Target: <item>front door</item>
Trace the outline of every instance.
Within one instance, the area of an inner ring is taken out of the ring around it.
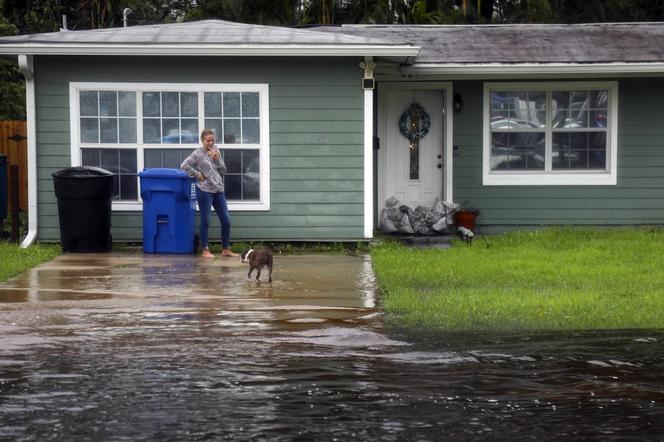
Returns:
[[[385,206],[385,201],[392,196],[413,209],[420,204],[430,209],[436,198],[443,199],[444,151],[444,102],[444,90],[420,89],[388,89],[381,91],[379,98],[379,126],[380,148],[378,152],[378,214]],[[410,138],[414,138],[413,134],[418,133],[422,138],[412,140],[403,135],[404,131]]]

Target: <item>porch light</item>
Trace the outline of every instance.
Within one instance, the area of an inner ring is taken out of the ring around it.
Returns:
[[[463,107],[463,100],[460,94],[456,93],[453,98],[453,106],[454,112],[458,114],[462,111]]]

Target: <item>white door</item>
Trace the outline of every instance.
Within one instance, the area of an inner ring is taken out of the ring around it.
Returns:
[[[419,205],[431,207],[436,198],[443,199],[444,149],[444,90],[430,90],[389,89],[381,91],[379,108],[383,115],[379,117],[379,127],[380,147],[378,153],[378,214],[385,206],[385,200],[394,195],[401,203],[414,208]],[[427,134],[414,144],[400,132],[399,123],[401,116],[413,103],[418,103],[428,115],[431,123]]]

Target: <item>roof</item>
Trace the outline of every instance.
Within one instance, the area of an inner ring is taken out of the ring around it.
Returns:
[[[323,32],[317,29],[303,29],[245,24],[219,20],[205,20],[203,21],[78,31],[65,31],[4,37],[0,38],[0,53],[4,54],[97,55],[303,55],[335,56],[342,55],[414,57],[420,49],[409,44],[397,45],[377,38]]]
[[[16,36],[0,38],[0,54],[53,55],[127,55],[296,56],[371,56],[406,66],[402,70],[449,74],[488,73],[607,73],[664,73],[664,23],[546,24],[511,25],[359,25],[325,26],[298,29],[237,23],[219,20],[204,21],[79,31],[70,31]]]
[[[385,40],[397,45],[409,44],[423,48],[416,60],[416,64],[439,63],[455,64],[461,63],[581,63],[642,62],[664,62],[664,23],[606,23],[596,24],[464,25],[346,25],[339,27],[324,27],[316,28],[326,32]]]
[[[315,28],[325,32],[380,39],[397,45],[408,44],[423,48],[411,65],[398,68],[402,74],[426,74],[470,76],[540,75],[579,74],[606,75],[627,74],[632,75],[653,74],[660,75],[664,73],[664,23],[645,23],[557,24],[463,25],[343,25],[339,27],[325,27]]]

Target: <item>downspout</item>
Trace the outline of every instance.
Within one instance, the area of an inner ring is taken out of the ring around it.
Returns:
[[[18,57],[19,68],[25,79],[26,93],[27,142],[28,186],[28,232],[25,238],[21,244],[21,248],[27,248],[34,242],[37,237],[38,226],[37,217],[37,166],[36,137],[36,121],[35,90],[33,60],[33,56],[21,54]]]
[[[372,56],[366,56],[364,62],[360,63],[360,67],[364,70],[363,86],[364,92],[364,197],[364,238],[369,239],[373,238],[373,221],[374,217],[373,198],[373,184],[374,180],[373,165],[373,148],[374,132],[373,134],[374,120],[374,79],[373,75],[375,66]]]

